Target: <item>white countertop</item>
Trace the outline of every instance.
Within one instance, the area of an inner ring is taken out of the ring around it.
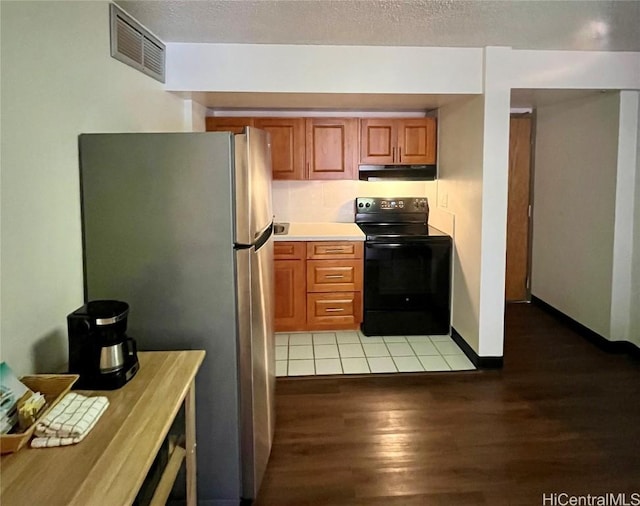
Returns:
[[[274,235],[274,241],[365,241],[365,235],[355,223],[300,223],[290,222],[287,235]]]

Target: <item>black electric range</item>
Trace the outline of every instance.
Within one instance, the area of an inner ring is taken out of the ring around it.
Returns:
[[[365,234],[364,285],[362,332],[366,335],[427,335],[448,334],[450,329],[451,267],[452,241],[450,236],[428,224],[429,210],[427,198],[404,198],[356,198],[355,222]]]

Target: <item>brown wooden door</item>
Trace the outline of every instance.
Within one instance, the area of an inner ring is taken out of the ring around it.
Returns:
[[[206,123],[206,131],[228,131],[237,134],[241,134],[246,126],[254,126],[254,122],[253,118],[243,117],[206,117],[205,121]]]
[[[274,264],[275,292],[275,313],[274,326],[276,332],[289,331],[304,330],[306,326],[306,287],[305,264],[305,260],[275,260]]]
[[[305,134],[303,118],[255,118],[254,125],[268,132],[271,136],[272,168],[273,179],[280,180],[300,180],[305,178]]]
[[[357,158],[357,120],[350,118],[306,118],[306,151],[307,173],[308,179],[353,179],[356,172]]]
[[[395,154],[397,141],[396,122],[392,119],[360,119],[360,155],[359,159],[361,164],[393,164],[395,161]]]
[[[396,159],[396,163],[409,164],[436,164],[436,118],[408,118],[397,120],[398,144],[398,149]]]
[[[531,162],[532,121],[531,116],[513,115],[510,120],[510,133],[508,197],[506,264],[505,299],[509,301],[523,301],[528,299],[528,290],[527,281],[529,272],[530,202]]]

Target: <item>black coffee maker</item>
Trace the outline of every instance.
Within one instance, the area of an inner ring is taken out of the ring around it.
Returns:
[[[126,335],[127,321],[129,306],[126,302],[111,300],[96,300],[88,303],[67,316],[69,347],[69,372],[81,375],[75,387],[82,389],[97,390],[112,390],[120,388],[134,376],[139,368],[135,341]]]

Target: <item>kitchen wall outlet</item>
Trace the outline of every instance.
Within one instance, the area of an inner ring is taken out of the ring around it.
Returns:
[[[440,207],[447,208],[448,204],[448,194],[449,193],[445,192],[441,194],[440,199]]]

